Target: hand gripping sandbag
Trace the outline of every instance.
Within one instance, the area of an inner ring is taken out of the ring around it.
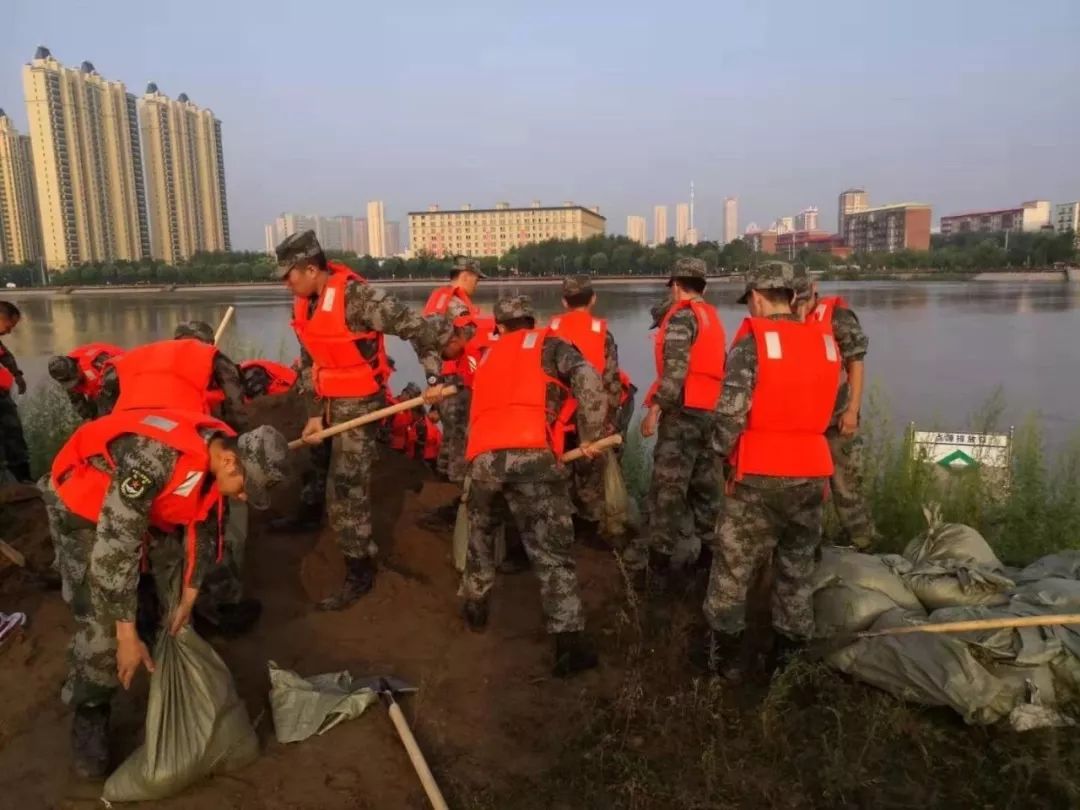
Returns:
[[[156,800],[172,796],[212,773],[234,770],[254,761],[258,752],[258,741],[244,705],[239,699],[230,671],[211,646],[190,628],[186,627],[174,637],[163,630],[154,651],[155,671],[151,677],[143,745],[128,757],[104,784],[103,799],[112,802]]]

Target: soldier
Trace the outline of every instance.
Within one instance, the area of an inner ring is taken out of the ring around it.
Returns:
[[[577,400],[578,426],[586,457],[598,456],[589,445],[602,435],[608,399],[598,373],[574,346],[535,326],[535,317],[526,295],[500,300],[494,308],[499,337],[477,368],[470,414],[467,451],[470,485],[466,501],[471,531],[461,589],[467,626],[481,632],[488,622],[489,596],[495,577],[494,538],[501,521],[497,514],[497,500],[504,497],[522,536],[522,542],[540,582],[542,604],[548,632],[555,635],[555,676],[564,677],[597,665],[596,652],[583,634],[584,616],[572,552],[573,533],[567,471],[559,462],[563,433],[573,414],[571,397]]]
[[[29,455],[18,410],[13,398],[12,389],[16,389],[20,395],[25,394],[27,389],[25,379],[13,355],[0,342],[0,446],[3,452],[0,458],[8,473],[17,481],[31,483]],[[9,335],[21,321],[21,312],[12,302],[0,301],[0,336]]]
[[[464,484],[466,466],[465,451],[473,372],[485,348],[490,344],[495,328],[494,320],[489,316],[483,316],[472,300],[480,279],[486,278],[476,261],[464,256],[456,256],[451,268],[449,284],[435,289],[430,295],[423,311],[424,316],[444,315],[452,319],[455,340],[462,344],[463,349],[454,360],[444,360],[439,381],[457,386],[458,392],[437,405],[443,427],[443,437],[436,468],[453,483]],[[459,497],[427,514],[421,521],[421,525],[436,530],[452,526],[456,517]]]
[[[657,434],[649,496],[648,537],[629,545],[626,560],[631,570],[642,570],[651,556],[658,569],[679,570],[695,563],[703,545],[711,544],[721,503],[719,461],[711,444],[715,408],[722,386],[724,363],[724,329],[715,308],[705,302],[706,264],[700,259],[684,257],[675,261],[668,284],[671,292],[671,304],[661,315],[655,340],[655,359],[658,378],[646,396],[647,412],[640,425],[643,437]]]
[[[406,455],[415,459],[422,460],[435,473],[437,461],[442,441],[442,431],[440,424],[439,412],[433,408],[429,408],[423,418],[418,420],[411,425],[407,436]]]
[[[408,434],[410,429],[415,423],[423,418],[422,408],[402,411],[389,418],[389,448],[398,452],[405,453],[408,440]],[[406,401],[421,396],[420,388],[414,383],[409,383],[402,390],[400,395],[393,401],[397,402]]]
[[[90,343],[77,348],[65,355],[58,355],[51,358],[48,364],[48,374],[63,387],[76,413],[84,420],[92,420],[107,413],[102,398],[103,375],[110,362],[120,357],[125,351],[116,345],[101,343]]]
[[[163,604],[173,604],[166,628],[174,635],[188,623],[203,578],[219,547],[218,514],[222,498],[234,498],[263,510],[270,505],[269,491],[286,475],[287,441],[268,425],[237,437],[227,425],[208,416],[185,411],[154,409],[143,411],[119,411],[81,426],[56,456],[50,475],[41,482],[61,574],[63,595],[75,617],[68,676],[61,697],[74,708],[72,743],[75,768],[85,778],[100,778],[108,769],[108,734],[111,697],[118,684],[127,690],[140,667],[152,672],[155,664],[135,628],[140,561],[145,553],[151,565]]]
[[[745,335],[730,350],[713,439],[716,451],[733,464],[724,511],[717,536],[704,609],[707,626],[704,658],[708,668],[733,680],[742,679],[751,667],[755,647],[751,640],[738,640],[745,627],[745,603],[748,586],[757,570],[776,555],[771,608],[779,656],[813,635],[813,615],[809,582],[821,536],[822,508],[826,483],[833,467],[825,434],[831,414],[840,372],[840,356],[833,336],[805,328],[793,312],[794,282],[790,266],[777,262],[750,271],[740,303],[746,303],[751,317],[744,323]]]
[[[267,360],[256,359],[240,362],[238,366],[240,373],[245,399],[249,401],[258,397],[282,395],[292,390],[298,378],[298,373],[293,369],[283,364]]]
[[[804,273],[795,275],[797,285],[796,311],[801,319],[833,336],[841,352],[845,372],[838,390],[832,421],[826,433],[834,463],[834,472],[830,480],[830,493],[843,531],[849,543],[860,549],[867,549],[874,543],[878,535],[865,502],[862,485],[862,458],[863,440],[859,433],[860,411],[864,387],[865,357],[868,350],[868,339],[856,315],[843,297],[820,297],[815,284]]]
[[[592,311],[596,303],[596,296],[589,277],[581,275],[564,278],[562,287],[564,312],[551,318],[549,329],[555,335],[573,344],[600,375],[607,397],[608,408],[605,420],[610,432],[619,432],[618,417],[626,399],[630,399],[632,406],[632,395],[628,389],[629,379],[619,367],[617,344],[604,319],[593,316]],[[572,464],[573,478],[572,494],[575,510],[575,529],[578,537],[589,539],[596,538],[604,513],[603,466],[586,458]],[[576,437],[571,433],[571,444],[576,444]]]
[[[450,336],[450,322],[444,317],[425,319],[383,290],[369,285],[346,266],[327,260],[312,230],[289,235],[276,249],[280,277],[294,296],[293,325],[303,349],[301,377],[298,386],[307,403],[309,418],[302,435],[313,444],[322,441],[313,437],[325,427],[378,410],[385,402],[384,388],[388,374],[388,360],[384,347],[384,334],[396,335],[411,342],[429,379],[436,380],[441,366],[440,350]],[[372,589],[376,570],[370,496],[371,468],[377,454],[376,426],[371,424],[335,435],[327,486],[328,517],[346,561],[346,576],[341,591],[317,604],[319,610],[341,610]],[[423,393],[429,404],[441,398],[443,386],[434,384]]]

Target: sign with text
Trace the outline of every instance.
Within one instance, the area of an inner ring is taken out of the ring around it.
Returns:
[[[1010,434],[996,434],[961,432],[955,433],[940,431],[913,431],[913,452],[916,458],[923,458],[946,469],[962,469],[980,466],[1005,469],[1009,467],[1011,444]]]

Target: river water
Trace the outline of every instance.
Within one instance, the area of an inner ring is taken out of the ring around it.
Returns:
[[[965,429],[971,415],[1000,385],[1007,404],[1002,427],[1021,423],[1029,414],[1038,414],[1051,446],[1060,445],[1080,424],[1080,285],[1061,283],[872,283],[822,284],[825,294],[843,294],[858,315],[871,341],[867,365],[869,384],[877,389],[895,425],[914,422],[927,428]],[[289,326],[290,300],[285,291],[238,289],[222,291],[179,290],[171,293],[42,296],[8,291],[25,315],[16,332],[3,340],[16,355],[32,386],[47,381],[47,357],[92,340],[130,346],[170,336],[177,321],[197,318],[216,324],[229,304],[237,306],[230,341],[238,360],[257,352],[273,359],[292,359],[298,351]],[[598,286],[598,314],[606,317],[617,340],[623,366],[642,390],[653,377],[649,306],[667,291],[660,283],[650,282]],[[558,285],[489,285],[477,296],[481,307],[510,292],[528,292],[540,314],[549,315],[560,309]],[[713,284],[706,297],[718,307],[730,336],[746,312],[733,301],[739,293],[734,284]],[[395,390],[421,375],[409,345],[391,340],[391,352],[398,364]],[[422,306],[431,287],[403,286],[392,291],[411,305]]]

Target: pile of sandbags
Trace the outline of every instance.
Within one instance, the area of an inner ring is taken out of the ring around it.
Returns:
[[[825,638],[866,630],[876,631],[903,625],[1080,612],[1080,552],[1059,552],[1010,575],[982,536],[971,527],[943,522],[936,510],[927,510],[928,530],[910,543],[902,555],[869,555],[843,549],[825,548],[813,582],[816,631]],[[831,666],[904,699],[954,709],[969,723],[987,724],[1009,717],[1015,729],[1071,724],[1054,707],[1080,696],[1080,625],[994,629],[954,634],[916,634],[860,638],[825,657]]]

